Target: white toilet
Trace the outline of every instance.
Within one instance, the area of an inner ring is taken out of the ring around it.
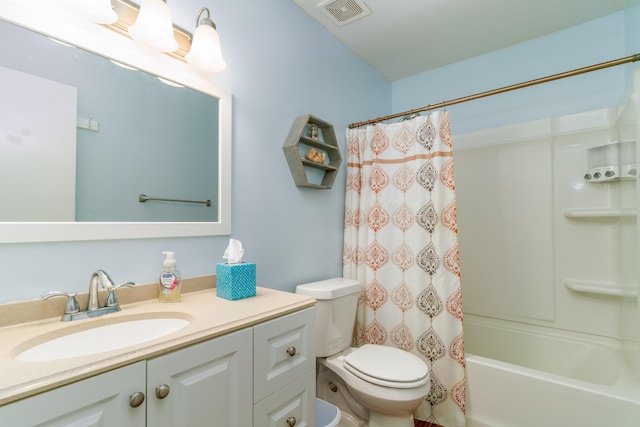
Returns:
[[[360,286],[357,280],[336,278],[297,286],[296,293],[316,298],[316,353],[318,365],[317,397],[336,405],[342,412],[341,426],[345,425],[377,427],[414,427],[412,413],[423,401],[430,389],[429,369],[425,362],[414,354],[392,347],[367,344],[359,348],[350,347],[352,338]]]

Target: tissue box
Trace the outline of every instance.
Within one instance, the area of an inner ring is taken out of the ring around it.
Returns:
[[[242,263],[234,264],[218,263],[216,266],[216,295],[227,300],[236,300],[254,296],[256,295],[256,263]]]

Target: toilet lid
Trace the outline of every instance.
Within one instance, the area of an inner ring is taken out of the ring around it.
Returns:
[[[393,388],[413,388],[426,384],[429,380],[429,372],[427,364],[414,354],[392,347],[378,345],[366,344],[344,357],[343,361],[345,368],[355,375],[371,383]]]

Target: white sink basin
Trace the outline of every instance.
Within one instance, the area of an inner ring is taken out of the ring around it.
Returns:
[[[22,361],[47,361],[86,356],[111,351],[143,343],[173,333],[187,326],[191,322],[181,318],[152,318],[150,319],[142,319],[130,320],[99,326],[51,339],[29,348],[17,355],[14,359]]]

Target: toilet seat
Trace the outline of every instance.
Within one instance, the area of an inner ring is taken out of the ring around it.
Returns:
[[[392,347],[378,345],[366,344],[341,358],[344,366],[351,373],[364,380],[377,385],[394,388],[417,388],[429,382],[429,371],[427,366],[417,355]]]

